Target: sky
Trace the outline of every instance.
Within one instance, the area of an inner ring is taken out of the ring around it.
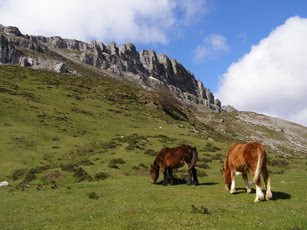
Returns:
[[[159,54],[163,53],[176,59],[194,74],[196,79],[202,81],[205,87],[210,89],[223,105],[231,105],[242,111],[251,111],[277,117],[307,126],[307,59],[307,1],[298,0],[158,0],[28,0],[0,0],[0,24],[17,26],[23,34],[28,34],[50,36],[61,36],[65,38],[72,38],[89,42],[93,40],[101,41],[108,44],[114,40],[118,45],[128,42],[134,43],[139,51],[143,49],[154,50]]]

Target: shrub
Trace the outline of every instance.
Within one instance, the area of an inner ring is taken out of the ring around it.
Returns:
[[[98,196],[95,192],[91,192],[87,194],[90,199],[93,199],[98,200],[99,198],[99,194]]]
[[[98,180],[104,180],[110,176],[108,174],[103,172],[100,172],[95,174],[95,179]]]
[[[113,149],[118,147],[118,143],[113,140],[112,141],[105,143],[101,146],[103,150],[104,149]]]
[[[279,159],[275,159],[273,160],[268,162],[270,165],[275,166],[281,168],[286,168],[289,164],[290,163],[284,160]]]
[[[206,215],[210,214],[209,210],[207,209],[209,208],[205,208],[203,205],[199,207],[199,208],[193,205],[192,204],[192,209],[191,213],[198,213]]]
[[[208,169],[210,169],[210,166],[204,162],[200,163],[199,162],[196,166],[199,168]]]
[[[204,151],[212,152],[216,152],[222,150],[220,148],[216,146],[209,142],[207,143],[206,144],[204,148]]]
[[[156,151],[151,149],[148,149],[143,153],[150,156],[156,156],[157,154],[157,152]]]
[[[74,176],[77,180],[78,182],[87,180],[90,181],[92,180],[92,178],[82,167],[78,167],[74,169]]]
[[[23,183],[27,183],[32,181],[36,179],[35,171],[34,169],[30,169],[26,174],[24,178]]]
[[[61,169],[64,171],[70,172],[74,172],[75,170],[75,168],[79,165],[73,164],[63,164],[65,165],[61,165]]]
[[[85,160],[81,160],[78,162],[76,163],[79,165],[88,166],[93,165],[95,164],[90,161],[91,160],[86,159]]]
[[[224,157],[220,154],[215,154],[217,155],[212,155],[211,158],[213,160],[222,160],[223,158]]]
[[[118,164],[122,164],[127,163],[125,161],[120,158],[117,158],[110,160],[108,164],[108,167],[113,168],[119,169],[117,168],[120,168],[116,165]]]
[[[159,142],[164,143],[168,143],[168,142],[173,144],[173,143],[177,141],[177,139],[175,138],[171,138],[165,135],[159,134],[161,135],[158,135],[152,136],[159,139]]]
[[[22,178],[26,174],[28,170],[26,169],[18,169],[14,171],[12,175],[13,182],[14,181],[15,181]]]
[[[203,158],[199,159],[199,162],[203,162],[207,163],[212,162],[212,159],[210,158]]]
[[[168,115],[172,117],[172,118],[176,120],[180,120],[184,121],[188,120],[188,116],[180,109],[181,105],[179,102],[167,87],[164,87],[157,91],[156,96],[157,101],[162,110]]]
[[[206,172],[205,171],[201,171],[199,170],[198,169],[197,174],[199,177],[203,177],[208,176]]]

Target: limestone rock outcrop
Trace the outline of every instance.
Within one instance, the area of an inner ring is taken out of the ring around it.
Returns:
[[[167,55],[163,54],[157,55],[155,51],[151,50],[142,50],[138,52],[134,44],[130,43],[123,44],[118,47],[114,41],[107,45],[95,41],[88,43],[72,39],[64,39],[58,36],[50,37],[27,35],[23,35],[17,27],[7,27],[0,25],[0,63],[5,64],[15,64],[27,67],[44,68],[51,69],[58,72],[75,72],[66,64],[62,60],[44,60],[44,56],[37,58],[32,56],[30,52],[22,52],[19,50],[29,50],[44,54],[55,52],[59,55],[59,51],[73,59],[115,74],[119,77],[124,77],[136,79],[137,83],[148,89],[153,89],[161,87],[168,87],[174,94],[179,99],[200,105],[215,111],[222,111],[221,102],[214,97],[210,90],[203,86],[202,82],[196,80],[194,75],[175,59],[170,59]]]

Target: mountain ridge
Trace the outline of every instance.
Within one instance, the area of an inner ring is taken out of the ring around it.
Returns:
[[[57,72],[67,72],[76,73],[76,70],[69,68],[65,62],[59,62],[49,63],[42,57],[39,58],[28,52],[32,51],[43,54],[49,51],[54,51],[63,56],[71,58],[115,75],[132,79],[144,88],[151,89],[166,87],[179,99],[188,103],[215,111],[220,112],[228,108],[222,108],[220,101],[214,97],[210,90],[205,87],[202,82],[196,79],[194,75],[175,59],[170,59],[166,54],[158,54],[153,50],[142,50],[138,52],[134,44],[128,43],[117,46],[115,42],[106,45],[102,42],[98,42],[94,41],[90,43],[85,42],[74,39],[65,39],[59,36],[49,37],[29,35],[23,35],[17,27],[0,25],[0,43],[2,48],[0,54],[0,63],[7,64],[13,64],[35,68],[50,69]]]

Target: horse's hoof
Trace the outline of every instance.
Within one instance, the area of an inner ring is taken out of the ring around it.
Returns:
[[[199,182],[198,181],[194,181],[193,184],[195,186],[199,185]]]
[[[272,193],[270,192],[269,191],[266,195],[266,200],[271,200],[272,198]]]
[[[264,199],[264,195],[259,195],[261,196],[256,196],[255,200],[253,201],[256,202],[263,201]]]
[[[247,189],[247,192],[248,194],[251,193],[252,189]]]
[[[236,192],[235,188],[234,190],[230,190],[230,194],[234,194]]]

